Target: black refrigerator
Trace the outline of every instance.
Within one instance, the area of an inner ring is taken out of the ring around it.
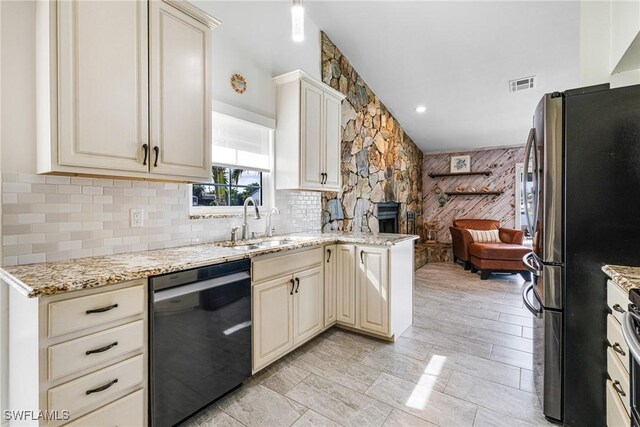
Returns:
[[[600,267],[605,264],[640,265],[640,85],[614,89],[604,85],[544,95],[537,107],[527,143],[525,169],[532,179],[524,185],[527,226],[534,237],[532,252],[523,258],[524,266],[534,274],[534,281],[523,290],[523,302],[535,316],[533,335],[534,373],[536,388],[545,417],[572,426],[605,426],[606,341],[606,278]]]

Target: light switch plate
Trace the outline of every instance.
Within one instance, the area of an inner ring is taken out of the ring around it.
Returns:
[[[144,213],[143,209],[131,209],[130,212],[130,226],[133,228],[138,228],[143,227],[144,219]]]

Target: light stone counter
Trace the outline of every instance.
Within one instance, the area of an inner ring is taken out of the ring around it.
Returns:
[[[39,297],[90,288],[100,287],[152,276],[273,253],[321,245],[333,242],[375,245],[394,245],[419,239],[416,235],[393,234],[374,234],[339,232],[275,236],[270,239],[259,239],[238,243],[243,244],[259,243],[264,240],[292,239],[288,243],[279,246],[242,250],[230,246],[228,242],[194,245],[165,249],[77,259],[66,261],[13,266],[0,269],[0,279],[15,288],[28,297]]]
[[[613,265],[606,265],[601,268],[611,279],[616,284],[627,292],[634,288],[640,288],[640,267],[623,266]]]

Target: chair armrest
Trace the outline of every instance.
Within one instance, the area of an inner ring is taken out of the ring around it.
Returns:
[[[524,231],[520,230],[505,228],[499,228],[499,236],[500,240],[504,243],[522,245],[524,237]]]
[[[469,257],[468,248],[471,243],[473,243],[473,239],[471,235],[467,229],[455,227],[449,227],[452,238],[452,243],[454,255],[461,260],[468,261]]]

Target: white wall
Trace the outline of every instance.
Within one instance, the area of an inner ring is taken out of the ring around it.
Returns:
[[[613,0],[603,0],[599,1],[583,0],[581,4],[581,85],[586,86],[604,83],[610,83],[612,87],[617,87],[635,84],[640,84],[640,0],[621,1]]]

